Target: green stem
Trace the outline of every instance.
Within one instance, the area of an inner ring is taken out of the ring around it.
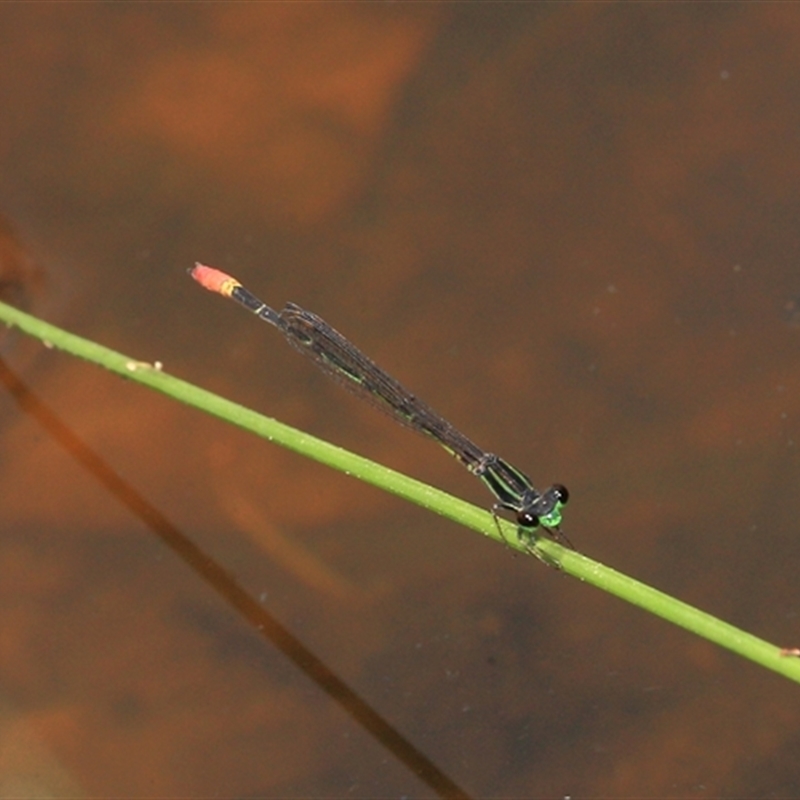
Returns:
[[[272,419],[163,372],[155,365],[135,360],[37,319],[4,303],[0,303],[0,320],[58,349],[94,363],[283,446],[413,502],[527,554],[531,553],[568,574],[629,602],[795,681],[800,682],[800,658],[782,655],[779,647],[769,643],[544,537],[531,542],[520,541],[512,524],[501,520],[502,534],[490,513],[435,488]]]

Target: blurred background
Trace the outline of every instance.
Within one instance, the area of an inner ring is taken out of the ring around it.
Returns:
[[[351,397],[288,347],[276,331],[194,285],[185,272],[197,259],[229,271],[273,306],[290,300],[318,313],[481,445],[526,470],[538,487],[563,481],[573,493],[563,528],[581,551],[782,646],[800,645],[798,445],[800,434],[800,7],[792,4],[8,4],[0,7],[0,284],[5,297],[54,323],[287,422],[487,507],[489,493],[447,454]],[[792,683],[464,529],[11,332],[1,341],[5,387],[0,393],[0,790],[1,796],[276,797],[477,796],[791,796],[800,794],[800,696]],[[174,529],[262,610],[283,638],[241,613],[225,580],[210,580],[175,547]],[[78,459],[72,435],[154,513],[137,513]],[[319,664],[378,714],[396,737],[376,734]],[[71,434],[42,426],[44,406]]]

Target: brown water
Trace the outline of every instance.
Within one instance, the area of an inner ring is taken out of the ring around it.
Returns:
[[[528,471],[538,486],[562,480],[573,492],[564,529],[582,551],[779,644],[800,644],[798,501],[800,216],[800,7],[790,4],[463,4],[109,4],[0,6],[0,207],[48,275],[47,294],[31,297],[49,320],[338,443],[488,506],[482,486],[431,443],[398,428],[330,383],[267,327],[193,285],[184,270],[197,259],[223,267],[276,306],[289,299],[318,312],[480,443]],[[798,691],[793,684],[469,532],[80,363],[10,338],[1,353],[15,374],[0,397],[0,793],[33,796],[428,796],[460,790],[474,796],[793,796],[800,793]]]

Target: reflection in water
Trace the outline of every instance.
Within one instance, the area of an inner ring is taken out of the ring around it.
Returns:
[[[237,612],[261,636],[278,649],[350,716],[438,795],[447,798],[467,798],[467,794],[423,753],[418,749],[271,614],[239,584],[233,576],[184,534],[154,506],[122,479],[112,467],[82,441],[56,414],[34,395],[7,365],[0,358],[0,381],[22,409],[36,420],[72,457],[151,530],[168,547]]]

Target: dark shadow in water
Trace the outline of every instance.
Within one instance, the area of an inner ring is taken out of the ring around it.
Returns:
[[[51,409],[36,397],[0,357],[0,381],[22,410],[36,420],[62,448],[151,530],[266,640],[276,647],[348,714],[439,796],[447,798],[469,798],[468,794],[411,743],[243,589],[232,575],[189,539],[159,511],[133,489],[101,458],[74,434]]]

